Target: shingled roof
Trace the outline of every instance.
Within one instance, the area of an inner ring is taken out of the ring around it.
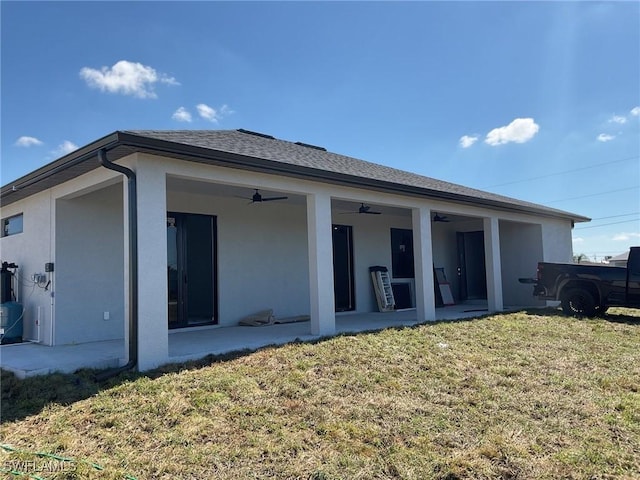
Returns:
[[[152,130],[118,131],[80,149],[2,188],[0,195],[4,204],[10,203],[98,167],[97,150],[107,148],[109,159],[113,161],[134,152],[151,153],[190,161],[279,174],[338,184],[348,185],[416,196],[443,199],[457,202],[479,204],[504,209],[570,219],[577,222],[590,220],[585,217],[559,210],[451,183],[327,151],[323,148],[303,143],[276,139],[271,136],[240,129],[236,130],[176,130],[164,131]]]

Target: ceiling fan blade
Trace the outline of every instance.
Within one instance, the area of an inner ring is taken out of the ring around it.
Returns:
[[[276,197],[262,198],[261,201],[263,202],[280,200],[284,200],[288,199],[288,196],[279,196],[281,197]]]
[[[254,189],[254,193],[251,198],[241,197],[250,200],[250,204],[255,203],[259,203],[271,201],[281,200],[285,200],[289,198],[288,196],[268,197],[263,197],[261,193],[260,194],[259,189]]]
[[[349,214],[349,215],[356,214],[360,214],[379,215],[383,213],[381,212],[371,211],[367,211],[359,210],[361,211],[342,212],[337,213],[340,215],[344,215]]]

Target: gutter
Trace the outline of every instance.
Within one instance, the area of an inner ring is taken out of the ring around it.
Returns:
[[[101,148],[98,152],[98,160],[103,167],[125,175],[128,180],[128,205],[129,237],[128,241],[129,255],[129,356],[128,363],[121,367],[99,373],[95,377],[97,381],[104,381],[123,372],[136,368],[138,361],[138,268],[137,211],[137,187],[135,171],[114,163],[108,160],[106,154],[106,148]]]
[[[100,139],[88,146],[83,147],[68,154],[56,161],[42,167],[2,187],[1,193],[3,200],[7,196],[31,186],[35,184],[51,178],[56,174],[77,166],[94,157],[97,148],[111,149],[117,147],[119,143],[117,135],[111,134]]]

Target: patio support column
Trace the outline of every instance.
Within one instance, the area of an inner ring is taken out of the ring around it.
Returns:
[[[333,261],[331,206],[330,195],[323,193],[307,195],[307,212],[309,263],[311,335],[330,335],[335,333],[335,307]]]
[[[138,327],[138,367],[140,371],[150,370],[168,361],[168,299],[167,276],[167,241],[166,218],[166,176],[163,170],[144,158],[139,157],[136,165],[137,185],[138,231],[138,270],[139,274]]]
[[[503,298],[501,268],[500,243],[499,230],[499,221],[497,217],[483,218],[484,230],[485,256],[487,288],[488,312],[503,311]]]
[[[431,227],[431,211],[427,208],[414,208],[412,211],[412,218],[414,253],[415,287],[417,318],[418,322],[426,320],[431,321],[436,319],[434,291],[433,262]]]

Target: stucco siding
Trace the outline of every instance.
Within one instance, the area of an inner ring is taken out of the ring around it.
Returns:
[[[23,233],[0,238],[0,246],[1,258],[3,262],[18,264],[17,277],[14,284],[18,299],[25,309],[23,319],[23,338],[47,344],[51,344],[52,310],[52,302],[51,293],[54,288],[54,274],[47,274],[47,281],[39,285],[33,284],[32,275],[38,273],[45,273],[45,263],[54,261],[51,242],[52,220],[51,196],[49,191],[45,191],[21,201],[2,208],[2,219],[22,213],[23,217]],[[49,280],[53,282],[44,288]]]
[[[204,214],[217,216],[217,231],[219,318],[219,325],[236,325],[240,319],[257,311],[272,308],[278,317],[309,314],[308,262],[305,206],[273,203],[247,205],[247,200],[207,195],[168,191],[167,211]]]
[[[64,344],[123,338],[124,331],[124,241],[122,184],[116,184],[88,194],[70,199],[57,199],[56,204],[56,277],[57,278],[55,344]]]
[[[301,205],[288,206],[272,204],[248,205],[244,201],[235,202],[234,208],[221,208],[218,218],[218,256],[220,292],[220,320],[223,325],[235,324],[246,315],[267,308],[273,308],[275,316],[284,317],[309,313],[309,266],[307,250],[306,209]]]
[[[537,262],[542,260],[543,252],[541,225],[506,221],[501,221],[499,225],[500,233],[500,249],[501,257],[503,296],[505,306],[523,306],[540,305],[544,304],[532,296],[532,285],[519,283],[518,278],[532,278],[536,272]]]
[[[550,262],[571,262],[573,254],[572,243],[572,228],[570,220],[554,219],[545,219],[542,225],[543,253],[544,255],[543,261]]]

